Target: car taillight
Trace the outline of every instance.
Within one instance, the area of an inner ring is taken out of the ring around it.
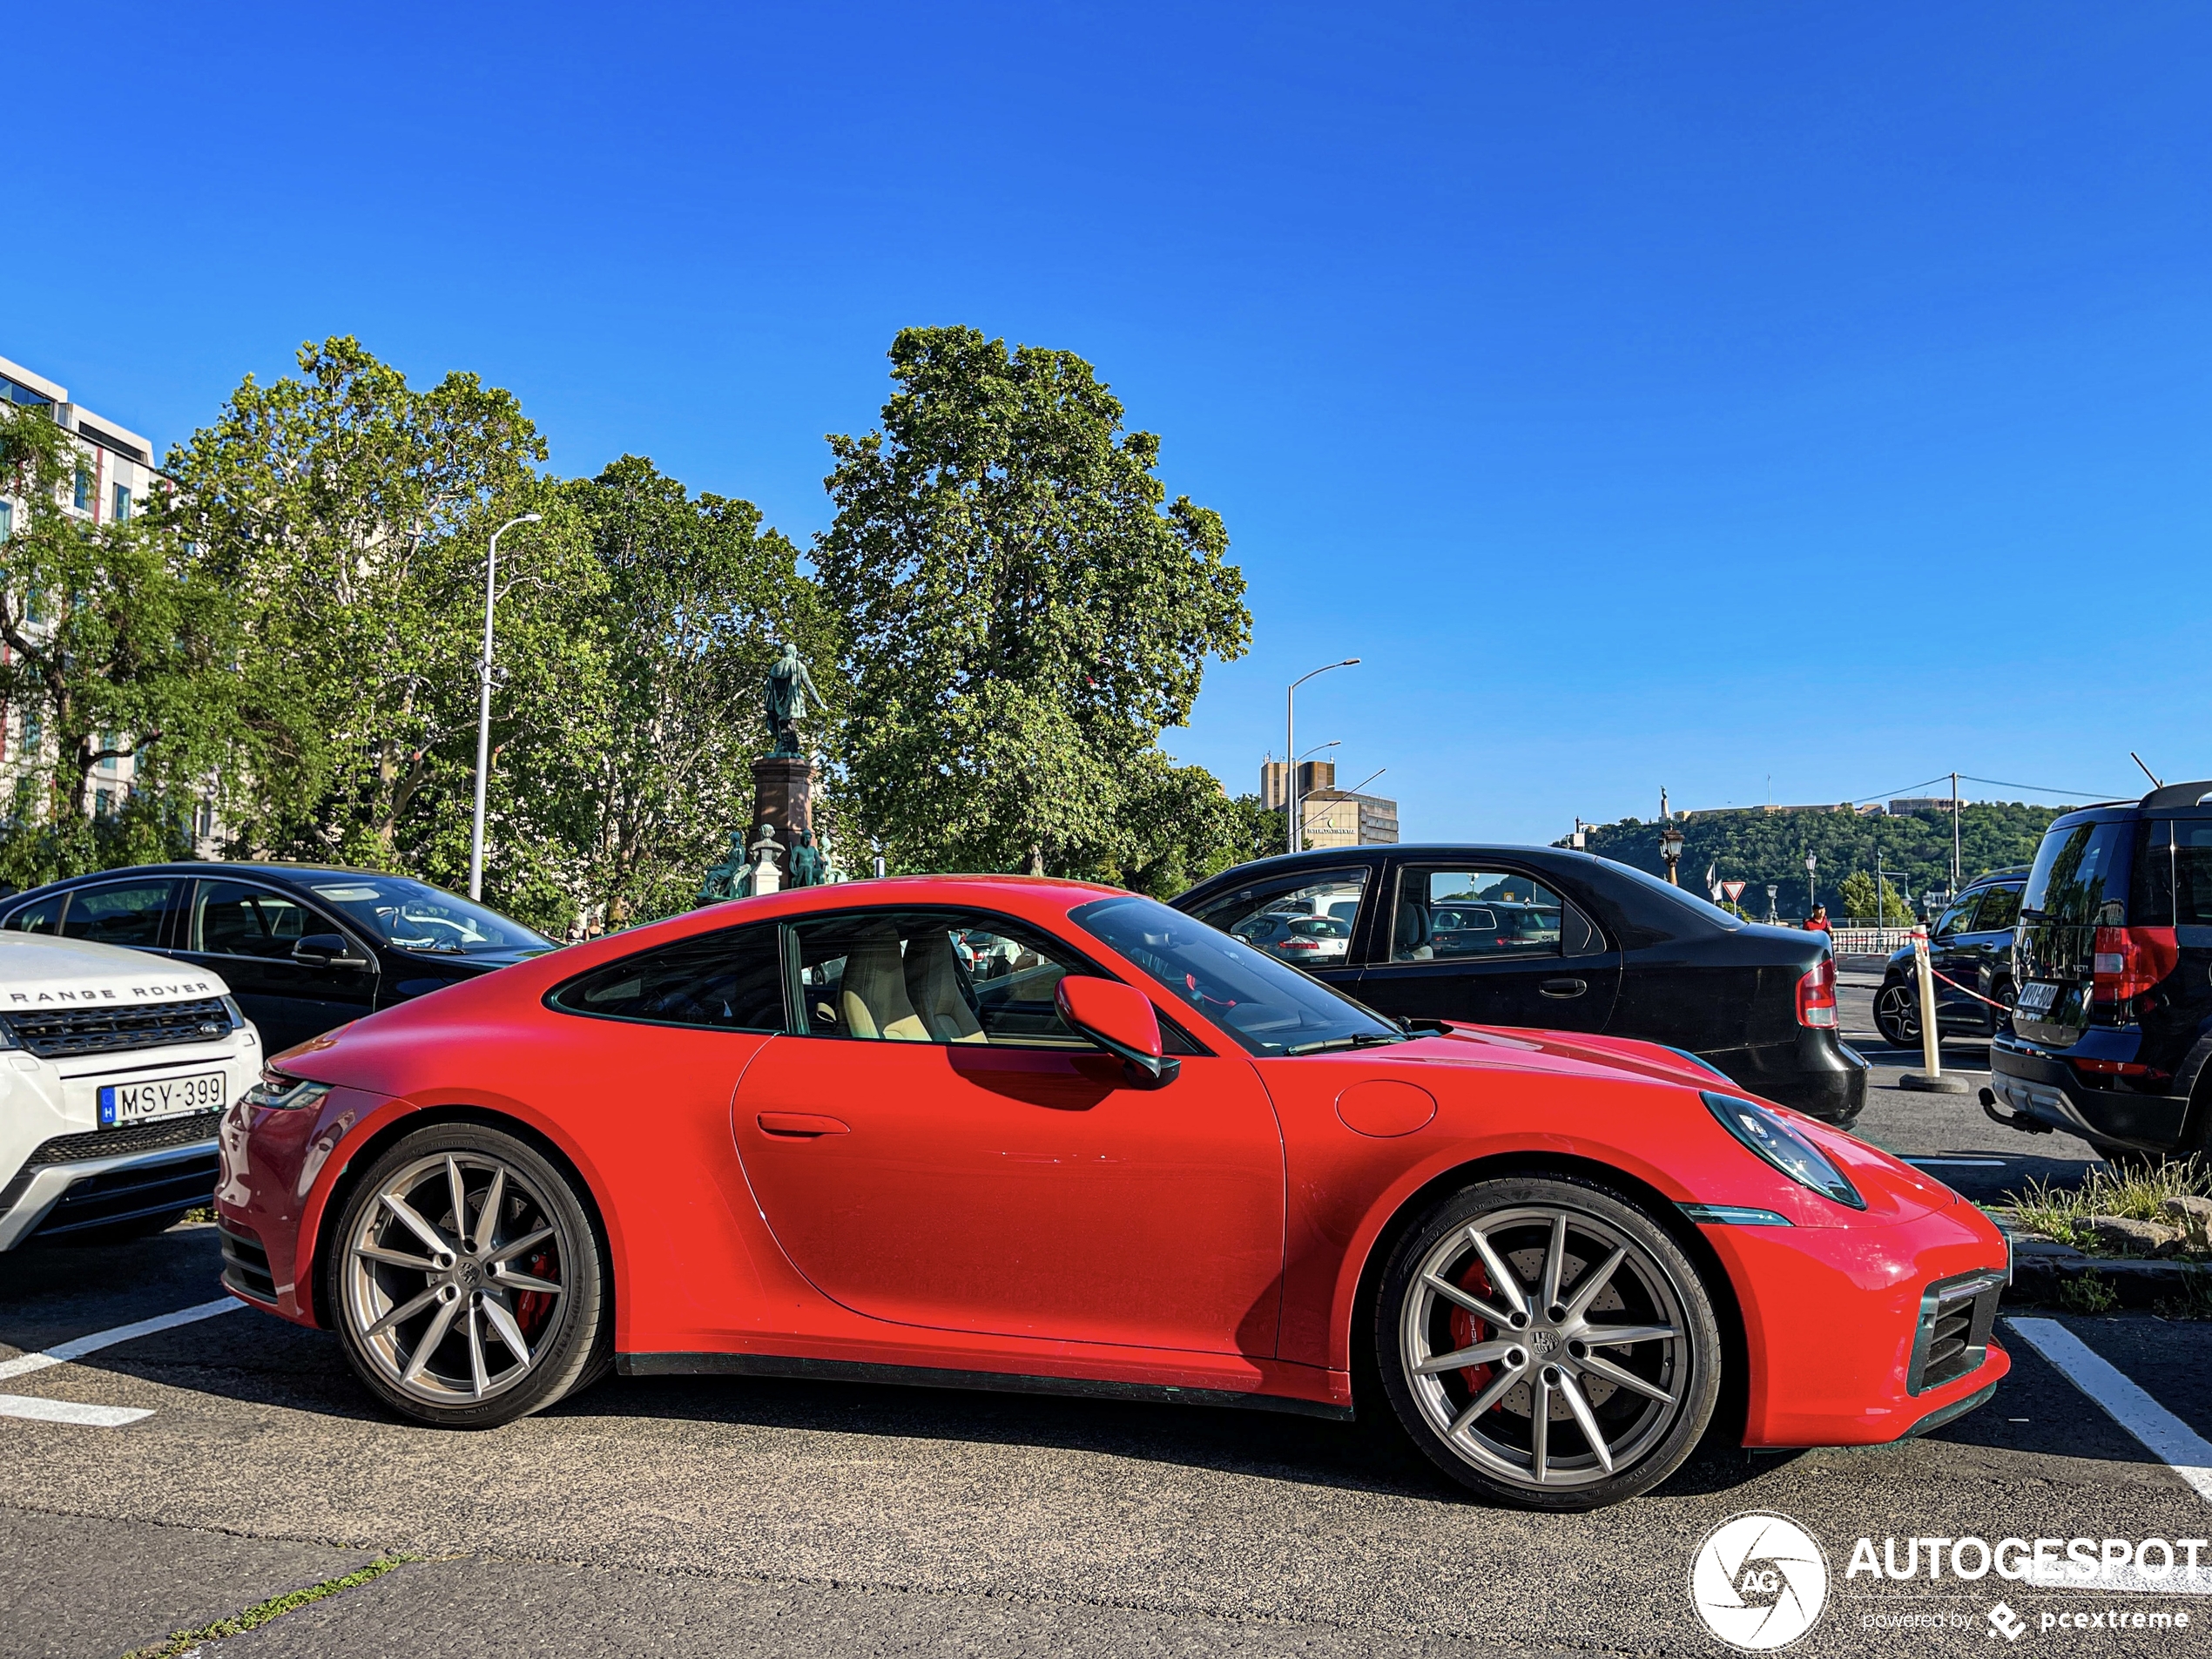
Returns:
[[[1824,954],[1814,967],[1800,977],[1797,986],[1797,1009],[1798,1021],[1804,1026],[1833,1028],[1838,1025],[1838,1015],[1835,972],[1832,959]]]
[[[1287,941],[1285,948],[1291,950],[1312,951],[1321,948],[1318,941],[1308,940],[1294,940]]]
[[[2100,927],[2094,932],[2092,997],[2096,1003],[2122,1004],[2149,991],[2176,968],[2179,957],[2177,936],[2173,927]]]

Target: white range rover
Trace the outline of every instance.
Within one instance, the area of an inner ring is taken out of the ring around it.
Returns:
[[[155,955],[84,941],[0,932],[0,1251],[35,1236],[158,1230],[188,1208],[209,1202],[216,1177],[218,1127],[226,1109],[256,1082],[262,1061],[260,1040],[217,974]]]

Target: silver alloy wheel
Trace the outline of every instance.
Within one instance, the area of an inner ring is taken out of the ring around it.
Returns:
[[[421,1401],[443,1406],[473,1405],[507,1393],[530,1374],[556,1325],[570,1249],[558,1217],[520,1170],[492,1156],[473,1150],[421,1157],[395,1172],[381,1185],[347,1242],[344,1276],[346,1313],[358,1342],[388,1384]]]
[[[1429,1427],[1454,1454],[1484,1474],[1522,1487],[1554,1490],[1593,1485],[1628,1471],[1665,1440],[1691,1394],[1692,1348],[1682,1293],[1667,1268],[1626,1232],[1587,1211],[1551,1205],[1524,1205],[1494,1212],[1445,1234],[1425,1254],[1407,1287],[1398,1319],[1401,1359],[1411,1395]]]
[[[1896,1029],[1901,1045],[1918,1042],[1920,1034],[1919,1006],[1918,995],[1903,984],[1892,983],[1884,987],[1878,995],[1876,1008],[1877,1024],[1886,1039],[1891,1027]]]

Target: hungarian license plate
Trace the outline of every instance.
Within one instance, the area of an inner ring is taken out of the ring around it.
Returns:
[[[100,1126],[116,1127],[220,1108],[227,1104],[225,1072],[217,1071],[148,1082],[100,1086],[98,1095]]]
[[[2038,1015],[2047,1013],[2055,1002],[2060,988],[2057,984],[2050,982],[2031,982],[2020,988],[2016,1003],[2018,1012]]]

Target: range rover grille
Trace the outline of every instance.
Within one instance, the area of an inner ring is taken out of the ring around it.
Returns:
[[[210,998],[172,1003],[84,1006],[9,1013],[3,1017],[19,1043],[31,1053],[44,1058],[59,1058],[213,1041],[228,1035],[233,1028],[231,1015],[220,999]]]

